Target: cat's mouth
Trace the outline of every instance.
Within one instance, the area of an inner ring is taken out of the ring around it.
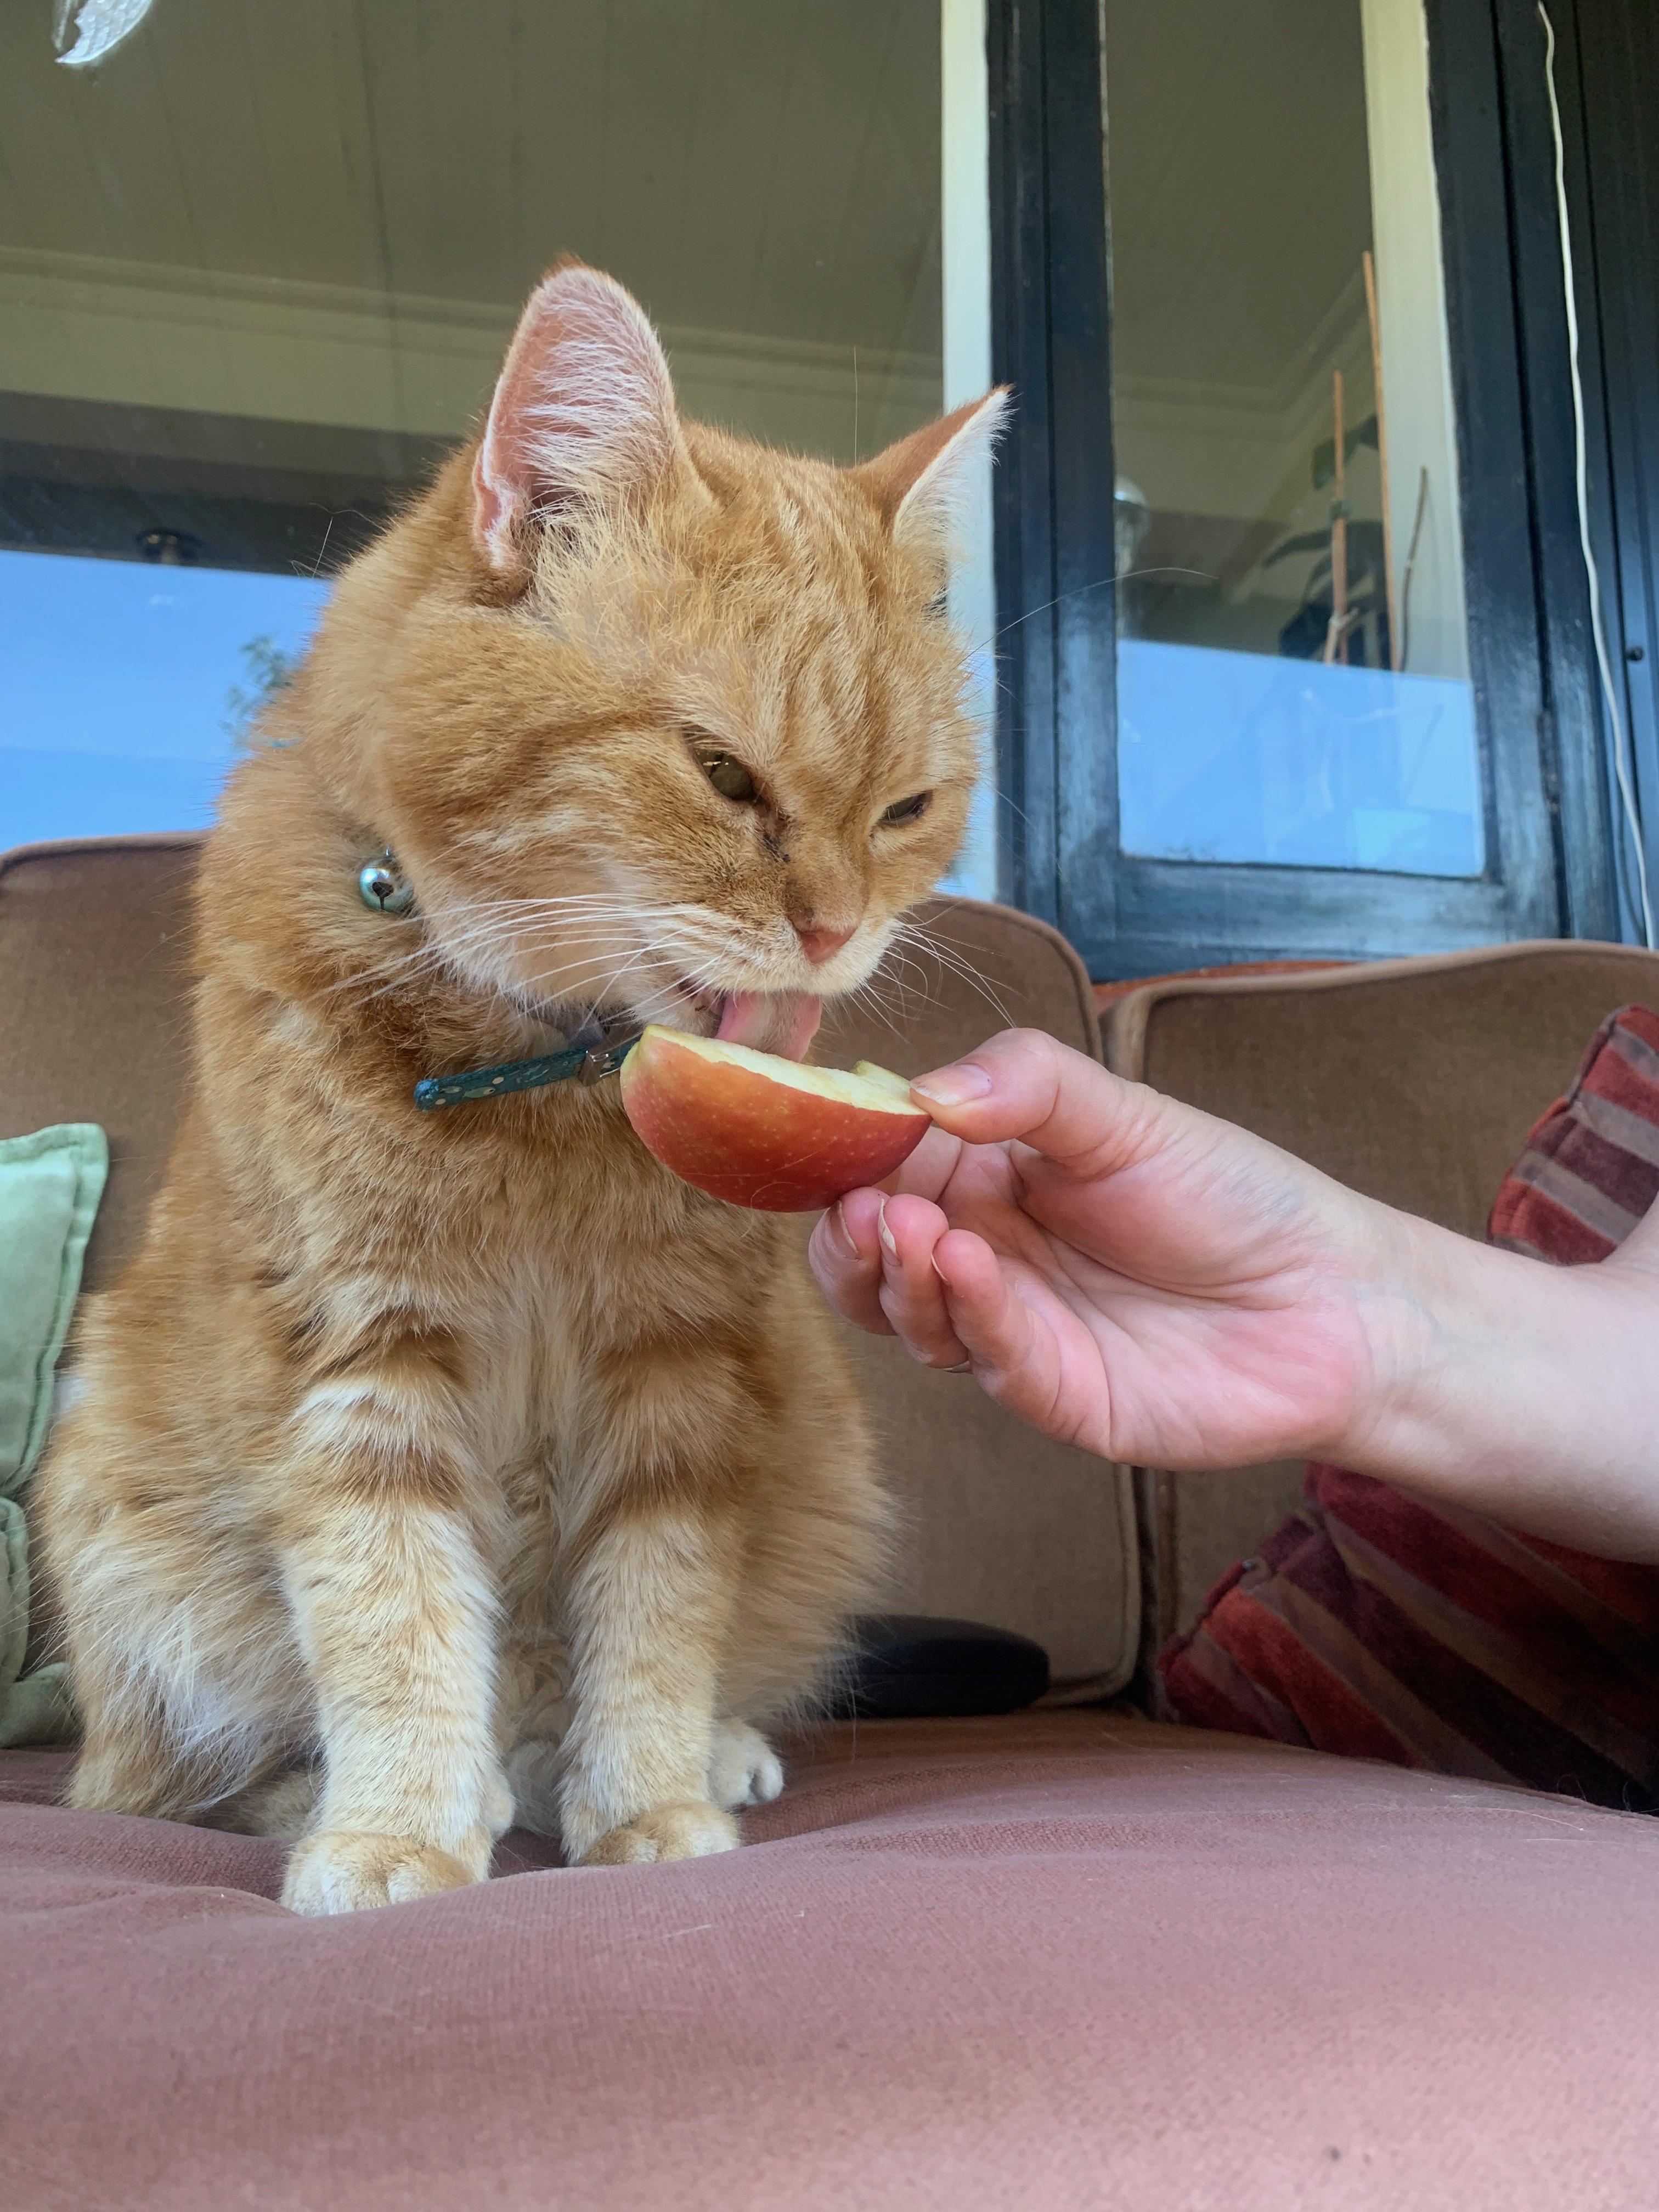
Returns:
[[[508,988],[504,994],[527,1018],[556,1031],[568,1043],[593,1043],[607,1037],[614,1040],[653,1021],[799,1060],[804,1058],[819,1026],[824,1000],[817,994],[793,991],[726,991],[678,977],[653,992],[647,1005],[638,1007],[599,1004],[576,1005],[535,997],[521,989]]]
[[[795,1060],[803,1059],[819,1025],[823,1001],[817,994],[799,992],[721,992],[678,978],[672,987],[678,1004],[686,1018],[671,1024]]]

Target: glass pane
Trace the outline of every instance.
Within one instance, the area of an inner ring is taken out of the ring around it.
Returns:
[[[1127,853],[1157,857],[1475,876],[1485,866],[1483,787],[1467,651],[1453,423],[1428,106],[1423,0],[1106,0],[1113,283],[1121,841]]]
[[[407,0],[153,0],[137,29],[90,70],[58,58],[45,1],[0,13],[0,846],[29,838],[200,823],[253,706],[303,647],[334,569],[477,416],[521,301],[547,264],[567,250],[612,271],[637,293],[663,329],[686,411],[839,459],[872,452],[939,412],[942,396],[940,0],[840,0],[833,9],[781,8],[769,0],[492,0],[415,7]]]

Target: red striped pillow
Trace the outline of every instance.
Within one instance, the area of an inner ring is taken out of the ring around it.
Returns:
[[[1659,1809],[1659,1568],[1610,1564],[1444,1506],[1431,1508],[1373,1479],[1316,1464],[1308,1468],[1303,1507],[1214,1587],[1196,1628],[1168,1644],[1157,1664],[1162,1705],[1170,1718],[1455,1775],[1512,1780],[1616,1806]],[[1659,1196],[1659,1014],[1626,1007],[1598,1030],[1571,1092],[1546,1113],[1500,1191],[1488,1225],[1491,1241],[1560,1265],[1595,1261],[1613,1250]]]

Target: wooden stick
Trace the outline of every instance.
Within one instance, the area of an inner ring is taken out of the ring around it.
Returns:
[[[1328,627],[1324,658],[1327,663],[1347,662],[1347,545],[1346,541],[1344,395],[1342,374],[1333,371],[1333,407],[1334,428],[1334,501],[1331,527],[1332,613]]]
[[[1401,667],[1401,640],[1398,621],[1391,514],[1391,495],[1379,321],[1373,254],[1368,248],[1361,255],[1370,327],[1381,481],[1385,574],[1384,580],[1389,641],[1389,665],[1397,673]]]

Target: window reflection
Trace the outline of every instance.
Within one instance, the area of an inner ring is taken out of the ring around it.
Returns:
[[[744,0],[482,0],[414,11],[399,0],[308,0],[305,7],[160,0],[91,68],[62,65],[46,6],[0,7],[0,841],[202,823],[233,749],[240,696],[302,641],[328,579],[477,419],[523,297],[561,251],[610,268],[642,298],[662,329],[687,412],[840,460],[870,453],[939,412],[942,395],[940,0],[838,0],[834,9],[774,8]],[[84,40],[108,10],[82,6],[63,35]]]
[[[1120,581],[1119,775],[1123,849],[1152,857],[1479,875],[1484,865],[1484,808],[1466,642],[1455,453],[1420,0],[1106,0],[1114,301],[1114,426],[1119,465],[1114,537]]]

